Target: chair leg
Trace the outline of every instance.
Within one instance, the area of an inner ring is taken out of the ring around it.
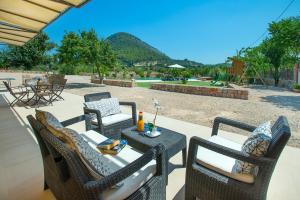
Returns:
[[[19,102],[24,102],[22,100],[26,95],[26,93],[17,97],[15,95],[15,100],[14,101],[10,103],[11,108],[12,107],[18,103]]]
[[[187,159],[187,151],[185,147],[182,151],[182,157],[183,167],[186,167]]]
[[[49,187],[46,182],[45,180],[44,182],[44,190],[47,190]]]

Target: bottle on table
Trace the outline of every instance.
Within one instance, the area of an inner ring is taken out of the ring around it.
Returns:
[[[137,131],[142,131],[140,132],[144,131],[144,123],[143,116],[143,112],[139,112],[137,126]]]

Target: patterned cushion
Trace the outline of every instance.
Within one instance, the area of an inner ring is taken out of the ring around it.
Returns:
[[[108,176],[109,175],[115,171],[111,165],[110,164],[109,160],[106,158],[100,153],[96,151],[75,131],[71,129],[67,128],[58,129],[67,136],[73,141],[75,146],[75,150],[84,164],[90,172],[90,173],[95,179],[99,179],[104,176]]]
[[[120,110],[119,102],[117,98],[109,98],[105,99],[102,99],[98,101],[86,102],[84,103],[86,107],[92,109],[99,110],[101,114],[101,117],[105,117],[107,116],[116,114],[121,113],[121,108]]]
[[[243,152],[252,155],[252,156],[261,157],[265,155],[267,151],[272,138],[271,131],[271,123],[270,121],[260,125],[256,128],[244,143],[241,150]],[[237,160],[233,168],[233,172],[240,173],[252,174],[256,174],[257,172],[256,166],[250,163],[238,160]]]
[[[73,142],[69,139],[71,138],[66,137],[59,129],[63,128],[63,126],[55,116],[48,112],[39,110],[36,110],[36,119],[46,127],[54,136],[58,138],[63,142],[70,148],[73,149],[75,148]]]

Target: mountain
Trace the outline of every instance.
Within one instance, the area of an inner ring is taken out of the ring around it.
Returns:
[[[106,39],[110,44],[112,48],[116,53],[119,60],[125,64],[132,65],[145,62],[146,63],[148,62],[153,63],[158,62],[156,63],[166,62],[170,61],[170,58],[155,48],[144,42],[138,38],[130,34],[121,32],[122,33],[117,33],[110,36]]]
[[[121,33],[116,33],[108,37],[105,41],[109,42],[113,50],[116,52],[118,60],[122,63],[128,66],[166,66],[172,64],[178,64],[182,65],[186,67],[197,66],[202,66],[203,64],[192,61],[186,60],[188,59],[182,60],[176,60],[172,59],[165,54],[135,36],[128,33],[120,32]]]

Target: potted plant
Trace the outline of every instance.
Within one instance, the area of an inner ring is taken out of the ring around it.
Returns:
[[[292,90],[295,92],[300,93],[300,84],[297,84],[297,83],[293,85]]]

